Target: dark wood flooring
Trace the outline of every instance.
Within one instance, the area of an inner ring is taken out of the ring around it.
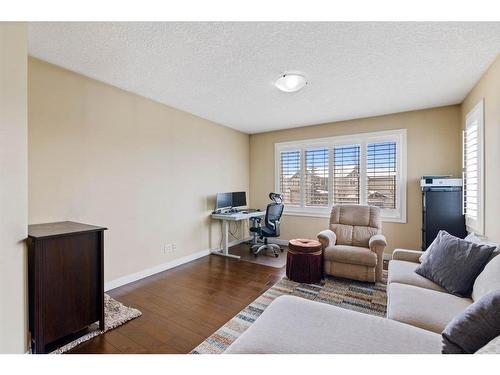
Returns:
[[[241,259],[249,262],[278,268],[283,268],[286,264],[286,262],[288,247],[282,246],[284,252],[279,252],[277,259],[272,251],[262,252],[256,257],[250,249],[248,244],[240,244],[230,247],[230,254],[239,255]]]
[[[283,277],[286,270],[237,260],[211,255],[107,292],[108,294],[126,305],[134,307],[142,311],[142,316],[76,347],[70,353],[188,353],[242,309]]]

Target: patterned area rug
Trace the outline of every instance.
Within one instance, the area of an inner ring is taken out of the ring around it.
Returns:
[[[100,331],[96,326],[94,330],[54,351],[50,354],[62,354],[72,349],[78,345],[119,326],[129,321],[142,315],[142,314],[139,310],[125,306],[121,303],[106,294],[104,295],[105,315],[105,331]]]
[[[384,270],[384,278],[382,282],[375,284],[331,277],[327,277],[323,285],[298,283],[289,280],[285,277],[250,304],[193,350],[191,354],[220,354],[247,329],[248,329],[274,299],[285,294],[292,295],[368,314],[385,317],[387,300],[386,289],[387,274]]]

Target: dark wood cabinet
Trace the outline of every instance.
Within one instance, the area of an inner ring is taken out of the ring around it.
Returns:
[[[29,324],[32,342],[32,352],[37,353],[47,353],[85,333],[91,324],[99,322],[99,329],[104,330],[104,307],[103,238],[106,228],[72,222],[53,223],[30,225],[28,229]]]

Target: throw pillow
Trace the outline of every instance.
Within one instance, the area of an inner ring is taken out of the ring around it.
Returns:
[[[437,240],[440,235],[441,232],[444,232],[442,231],[440,231],[436,236],[436,237],[433,242],[429,245],[425,251],[424,250],[422,254],[419,258],[419,262],[422,263],[424,263],[423,262],[429,253],[429,251]]]
[[[470,297],[474,281],[489,259],[494,249],[493,247],[486,245],[481,245],[472,243],[453,236],[444,231],[440,231],[428,253],[421,264],[415,270],[416,273],[430,280],[439,285],[452,294],[462,297]]]
[[[470,354],[474,353],[483,347],[496,337],[500,335],[500,290],[496,290],[486,295],[472,304],[465,310],[457,316],[447,325],[442,333],[443,344],[442,353],[447,354]]]

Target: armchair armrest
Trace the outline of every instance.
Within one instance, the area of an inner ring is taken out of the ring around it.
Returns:
[[[369,246],[370,250],[376,254],[377,258],[377,263],[375,271],[376,275],[376,280],[378,281],[382,280],[383,276],[383,257],[384,251],[387,245],[387,242],[385,236],[381,234],[377,234],[372,236],[369,240]]]
[[[330,246],[334,246],[336,243],[336,236],[335,232],[332,231],[327,229],[320,232],[317,236],[317,237],[323,248],[324,249]]]
[[[413,250],[401,249],[395,249],[392,255],[392,259],[395,260],[399,260],[417,263],[420,263],[420,257],[425,253],[422,251]]]
[[[387,242],[385,236],[381,234],[377,234],[373,236],[372,236],[369,241],[369,248],[373,251],[375,251],[376,248],[379,247],[385,248],[387,246]]]

